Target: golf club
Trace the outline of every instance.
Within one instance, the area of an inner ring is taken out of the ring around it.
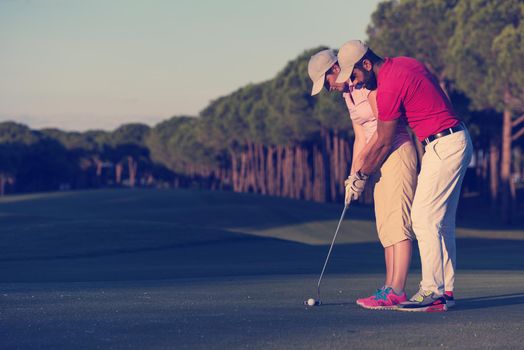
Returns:
[[[322,304],[320,298],[320,285],[328,262],[339,230],[347,209],[349,208],[350,202],[346,205],[345,205],[338,223],[334,236],[332,240],[331,245],[324,263],[319,279],[317,285],[317,298],[316,300],[312,298],[311,298],[306,301],[304,301],[304,304],[310,306],[318,306]]]

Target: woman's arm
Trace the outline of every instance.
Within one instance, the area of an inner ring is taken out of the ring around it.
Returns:
[[[375,131],[367,144],[366,144],[364,139],[364,147],[361,148],[358,156],[354,159],[351,174],[352,174],[356,171],[360,170],[369,151],[377,139],[377,132]],[[376,98],[376,91],[371,91],[368,95],[368,102],[376,119],[378,117],[378,112]],[[362,130],[363,130],[363,126],[359,126]]]
[[[356,122],[352,121],[355,137],[353,148],[353,152],[352,163],[351,167],[350,174],[352,174],[358,170],[359,170],[362,165],[361,160],[361,156],[362,150],[366,148],[365,132],[363,127]]]
[[[364,163],[364,159],[366,158],[369,151],[377,139],[377,132],[375,132],[372,136],[368,143],[362,148],[357,158],[354,162],[354,170],[355,172],[361,169]]]
[[[356,170],[368,175],[377,170],[386,158],[392,146],[396,131],[398,122],[398,120],[388,121],[382,121],[378,119],[378,111],[376,99],[376,91],[372,91],[368,96],[368,100],[370,104],[374,114],[377,119],[377,130],[368,144],[368,149],[366,149],[366,153],[361,153],[362,159],[362,167]]]

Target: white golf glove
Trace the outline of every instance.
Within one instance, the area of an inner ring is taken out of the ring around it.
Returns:
[[[365,187],[366,182],[369,176],[358,171],[350,176],[345,181],[345,206],[349,205],[350,201],[358,199]]]

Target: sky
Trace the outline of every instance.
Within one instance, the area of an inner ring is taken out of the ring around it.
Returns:
[[[53,127],[68,130],[84,131],[90,129],[112,130],[122,124],[139,122],[152,125],[176,115],[196,115],[213,100],[228,94],[249,83],[257,83],[271,79],[291,60],[307,49],[323,45],[335,48],[352,39],[366,39],[366,28],[379,1],[335,0],[324,2],[317,0],[34,0],[0,0],[0,122],[10,120],[25,124],[35,129]]]

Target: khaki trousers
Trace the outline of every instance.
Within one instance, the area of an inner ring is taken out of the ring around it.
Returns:
[[[407,239],[414,240],[415,238],[412,228],[411,217],[411,209],[416,187],[417,177],[417,155],[412,141],[403,144],[389,155],[378,173],[374,175],[376,183],[374,190],[374,196],[376,225],[380,241],[383,247],[387,247]]]
[[[456,265],[455,226],[456,211],[460,195],[461,186],[467,167],[471,160],[473,149],[468,131],[464,130],[436,139],[425,147],[425,153],[422,160],[421,171],[418,177],[418,183],[412,207],[411,214],[413,229],[417,239],[421,257],[422,275],[421,288],[441,294],[445,291],[453,291]]]

